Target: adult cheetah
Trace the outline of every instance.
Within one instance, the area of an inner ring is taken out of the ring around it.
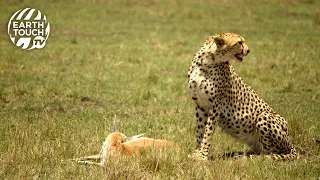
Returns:
[[[222,33],[217,35],[211,36],[206,40],[200,50],[195,54],[188,72],[189,82],[189,90],[192,98],[196,105],[197,134],[196,149],[189,157],[196,159],[206,160],[209,159],[209,150],[211,141],[217,123],[221,127],[223,131],[245,143],[250,147],[246,154],[267,154],[274,159],[281,159],[288,160],[297,158],[296,150],[290,140],[288,131],[287,122],[266,103],[262,100],[254,90],[246,84],[243,80],[235,71],[229,60],[233,59],[241,63],[244,57],[251,51],[246,44],[244,38],[237,34],[231,33]]]

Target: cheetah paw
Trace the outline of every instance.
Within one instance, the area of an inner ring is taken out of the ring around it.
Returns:
[[[196,149],[194,153],[193,151],[193,153],[188,155],[189,160],[190,159],[197,160],[205,161],[209,160],[209,157],[202,154],[201,151],[197,150]]]

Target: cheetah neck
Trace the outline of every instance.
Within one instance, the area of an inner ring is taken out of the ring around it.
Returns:
[[[210,68],[216,66],[218,66],[228,61],[222,58],[221,53],[217,51],[217,47],[215,43],[211,44],[209,44],[204,46],[198,51],[194,57],[193,62],[194,65],[195,63],[198,67],[203,68]]]

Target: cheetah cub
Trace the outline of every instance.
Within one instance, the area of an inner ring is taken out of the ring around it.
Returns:
[[[262,100],[254,90],[246,84],[243,80],[235,71],[229,60],[233,59],[241,63],[244,56],[248,55],[250,49],[246,44],[244,38],[237,34],[231,33],[223,33],[210,37],[206,40],[200,50],[195,54],[188,72],[189,82],[189,90],[192,98],[196,105],[195,111],[197,123],[196,140],[196,151],[188,156],[193,159],[209,160],[209,149],[211,144],[211,140],[217,124],[221,127],[223,131],[245,143],[250,147],[246,154],[249,155],[268,154],[267,157],[286,160],[298,158],[296,151],[290,140],[288,131],[287,122],[266,103]]]

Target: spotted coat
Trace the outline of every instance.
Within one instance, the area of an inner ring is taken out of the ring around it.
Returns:
[[[208,159],[211,142],[212,137],[215,131],[216,125],[220,126],[224,132],[245,143],[249,146],[248,154],[259,154],[261,153],[268,154],[275,159],[293,159],[297,158],[296,150],[290,140],[288,130],[287,123],[284,118],[275,112],[267,103],[263,101],[255,91],[245,83],[241,77],[236,73],[229,61],[233,59],[239,62],[251,51],[246,44],[244,38],[237,34],[231,33],[221,33],[221,34],[209,37],[204,43],[200,50],[195,54],[188,72],[190,94],[196,105],[195,111],[197,123],[196,142],[196,150],[190,157],[196,159]]]

